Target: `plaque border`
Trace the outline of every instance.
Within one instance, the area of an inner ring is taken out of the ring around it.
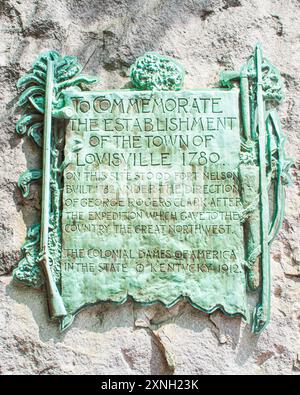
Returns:
[[[26,240],[21,249],[22,256],[13,272],[13,278],[16,283],[38,288],[46,286],[50,318],[57,319],[61,322],[61,330],[66,329],[73,321],[75,314],[71,316],[67,314],[60,292],[61,228],[63,171],[67,163],[63,155],[65,122],[77,115],[64,94],[67,89],[86,90],[88,85],[97,82],[97,78],[81,75],[82,68],[74,56],[61,56],[57,51],[48,51],[37,58],[29,72],[19,79],[17,86],[21,91],[18,103],[22,110],[22,115],[16,125],[18,135],[30,137],[40,149],[43,160],[43,169],[29,169],[20,175],[18,184],[24,198],[29,198],[31,183],[42,180],[41,213],[41,222],[28,227]],[[276,108],[283,98],[283,87],[279,71],[263,55],[261,45],[257,44],[252,55],[239,71],[227,70],[220,72],[220,88],[231,89],[236,85],[240,90],[240,103],[242,119],[241,137],[240,172],[246,175],[258,168],[258,191],[252,196],[253,203],[244,207],[243,223],[245,224],[245,233],[256,230],[257,238],[248,241],[245,265],[249,292],[254,291],[259,292],[259,301],[253,312],[252,321],[252,332],[258,334],[266,327],[270,319],[271,274],[270,261],[270,246],[281,228],[284,216],[285,185],[291,183],[289,172],[292,162],[285,154],[284,147],[285,139]],[[149,52],[137,59],[130,69],[131,84],[137,91],[182,90],[184,75],[184,68],[172,59],[153,52]],[[189,301],[191,305],[208,314],[218,310],[231,317],[241,316],[241,314],[228,314],[219,304],[207,312]],[[74,141],[73,151],[80,150],[81,141]],[[173,304],[165,306],[169,308],[185,297],[179,296]],[[141,305],[151,305],[158,302],[153,301]],[[93,303],[81,307],[76,313]],[[127,299],[114,304],[123,304]]]

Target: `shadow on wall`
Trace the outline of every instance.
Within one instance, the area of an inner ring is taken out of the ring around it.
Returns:
[[[56,49],[67,54],[77,54],[83,61],[84,68],[88,65],[90,70],[94,73],[98,71],[100,66],[109,71],[114,70],[125,73],[127,68],[133,63],[135,59],[147,51],[160,49],[161,40],[172,26],[180,25],[184,27],[190,18],[195,17],[199,18],[199,23],[203,23],[208,17],[220,11],[233,7],[242,6],[239,0],[152,0],[147,1],[141,0],[99,0],[72,0],[63,2],[54,0],[51,7],[42,2],[35,2],[35,6],[28,21],[20,25],[23,38],[14,51],[19,59],[28,49],[28,45],[34,41],[34,51],[38,48]],[[178,58],[176,43],[173,50],[169,50],[166,54]],[[20,24],[19,18],[15,16],[16,23]]]
[[[120,1],[117,8],[114,2],[104,0],[104,2],[95,1],[88,7],[81,2],[75,1],[71,2],[69,6],[69,15],[71,19],[76,20],[80,25],[84,21],[89,21],[90,27],[88,30],[84,29],[80,32],[81,45],[77,49],[77,55],[84,60],[84,69],[88,65],[90,70],[96,74],[99,70],[99,65],[108,71],[116,71],[123,76],[127,74],[129,66],[140,56],[148,51],[159,50],[161,38],[165,36],[166,32],[169,28],[180,20],[185,20],[192,14],[183,10],[188,2],[180,2],[172,0],[154,0],[146,2],[142,0],[124,1]],[[167,54],[176,57],[175,50]],[[66,52],[69,48],[63,48]]]
[[[208,337],[207,330],[215,338],[216,346],[228,347],[234,352],[236,365],[242,366],[252,357],[260,337],[252,334],[250,326],[242,323],[240,318],[229,318],[218,312],[208,315],[194,308],[187,301],[181,301],[168,310],[160,304],[144,307],[130,300],[122,305],[116,305],[106,302],[85,308],[77,315],[71,327],[64,332],[60,333],[58,322],[50,321],[46,301],[46,295],[44,291],[37,291],[21,286],[16,287],[11,281],[6,288],[6,294],[19,303],[24,304],[30,308],[34,320],[38,326],[40,339],[44,342],[51,340],[56,343],[63,342],[69,331],[78,331],[82,334],[94,332],[101,336],[119,328],[126,328],[132,331],[141,330],[146,330],[162,353],[166,353],[165,345],[160,336],[170,326],[174,327],[173,332],[175,336],[177,331],[179,336],[185,335],[179,341],[187,341],[188,336],[199,339],[199,350],[201,350],[201,344],[207,342]]]
[[[146,52],[160,49],[161,41],[168,30],[177,25],[185,26],[190,18],[199,17],[199,23],[203,23],[207,17],[223,9],[241,6],[240,0],[217,0],[213,1],[201,0],[152,0],[148,1],[140,0],[120,0],[117,8],[114,2],[107,0],[99,2],[95,0],[90,8],[76,0],[69,5],[70,18],[80,15],[80,21],[90,21],[92,28],[82,34],[82,39],[85,45],[78,53],[82,58],[86,59],[85,67],[88,63],[91,70],[96,71],[99,63],[108,71],[118,71],[125,76],[128,67],[140,56]],[[175,44],[174,49],[167,51],[166,55],[178,58],[177,48]],[[92,48],[87,59],[86,48]]]

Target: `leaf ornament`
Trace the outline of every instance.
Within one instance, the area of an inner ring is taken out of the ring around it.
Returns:
[[[30,184],[33,182],[38,180],[42,178],[42,170],[40,169],[27,169],[26,171],[19,176],[18,185],[21,190],[23,197],[26,198],[29,196],[30,190]]]
[[[32,113],[34,114],[23,115],[18,121],[16,125],[16,130],[19,135],[25,135],[30,127],[34,124],[43,121],[43,116],[40,114],[36,114]]]
[[[78,62],[77,57],[73,56],[61,56],[57,51],[49,51],[40,55],[33,64],[30,72],[21,77],[17,83],[17,87],[23,90],[19,98],[18,105],[24,109],[24,114],[17,123],[16,128],[17,133],[22,136],[27,134],[41,148],[43,144],[43,115],[45,112],[45,101],[46,89],[47,69],[48,61],[51,60],[54,64],[54,82],[52,116],[55,118],[69,119],[77,116],[76,112],[64,102],[63,95],[63,90],[74,87],[80,89],[82,84],[87,85],[97,82],[97,78],[79,75],[82,70],[82,66]]]

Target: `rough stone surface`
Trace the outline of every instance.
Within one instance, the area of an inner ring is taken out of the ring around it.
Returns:
[[[299,255],[300,230],[299,226],[300,194],[299,116],[300,52],[299,30],[300,4],[298,0],[80,0],[0,0],[0,120],[1,124],[0,143],[1,164],[0,177],[0,373],[7,374],[188,374],[300,374],[300,345],[299,326],[300,322]],[[186,69],[185,88],[213,86],[217,81],[220,68],[237,68],[243,63],[257,41],[262,43],[267,56],[281,71],[285,82],[286,98],[280,109],[280,115],[287,137],[286,150],[295,161],[292,171],[293,185],[287,189],[286,216],[283,227],[272,247],[271,260],[273,274],[272,289],[272,320],[266,331],[259,337],[252,335],[248,326],[235,319],[228,319],[217,313],[210,316],[202,314],[183,302],[168,311],[160,306],[142,309],[129,302],[122,306],[99,305],[80,313],[70,330],[60,335],[55,323],[48,322],[44,293],[24,288],[16,288],[11,281],[11,272],[17,261],[20,247],[25,237],[26,227],[36,221],[39,215],[39,186],[33,186],[29,200],[24,201],[17,187],[18,175],[28,167],[37,167],[40,160],[32,143],[26,139],[22,140],[15,134],[15,122],[18,117],[16,81],[30,66],[34,58],[43,50],[55,49],[64,54],[77,55],[88,73],[100,76],[99,88],[122,88],[128,83],[128,67],[145,51],[154,50],[177,59]]]

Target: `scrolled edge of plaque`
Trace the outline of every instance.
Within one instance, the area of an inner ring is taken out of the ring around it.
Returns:
[[[43,169],[29,169],[20,175],[18,183],[24,199],[30,195],[30,184],[42,179],[41,212],[41,222],[28,227],[26,240],[22,247],[22,256],[13,272],[14,282],[36,288],[46,286],[50,318],[60,319],[62,331],[70,326],[76,314],[83,308],[95,302],[85,303],[75,311],[68,311],[61,293],[62,285],[61,273],[62,251],[62,226],[64,171],[70,164],[70,158],[64,156],[66,123],[71,119],[79,118],[67,92],[85,93],[87,85],[97,82],[97,78],[80,75],[82,68],[78,63],[77,58],[72,56],[61,56],[58,52],[50,51],[39,56],[33,64],[32,69],[19,80],[17,86],[22,91],[19,98],[19,105],[22,109],[22,115],[16,126],[17,133],[21,136],[29,136],[41,150],[43,161]],[[285,185],[291,182],[289,171],[292,161],[285,156],[284,147],[285,139],[275,107],[283,100],[283,87],[279,71],[263,56],[261,46],[257,44],[253,53],[240,71],[226,70],[220,74],[220,88],[228,90],[239,88],[239,111],[241,115],[240,136],[240,159],[238,167],[242,208],[239,215],[244,237],[243,246],[244,250],[243,265],[247,292],[257,292],[259,301],[252,314],[252,332],[259,333],[265,328],[270,319],[271,276],[270,271],[270,245],[280,230],[284,215]],[[137,92],[150,91],[156,92],[181,91],[183,85],[184,71],[183,67],[173,60],[150,51],[138,59],[130,69],[131,82]],[[218,309],[228,316],[241,316],[248,321],[250,315],[237,312],[229,313],[221,303],[215,303],[213,307],[206,309],[195,303],[189,295],[179,294],[175,302],[184,297],[195,307],[209,314]],[[71,153],[79,152],[83,146],[83,141],[75,136],[72,140]],[[112,301],[119,304],[126,301],[128,297]],[[153,299],[147,304],[157,303],[157,299]],[[163,303],[167,308],[169,303]]]

